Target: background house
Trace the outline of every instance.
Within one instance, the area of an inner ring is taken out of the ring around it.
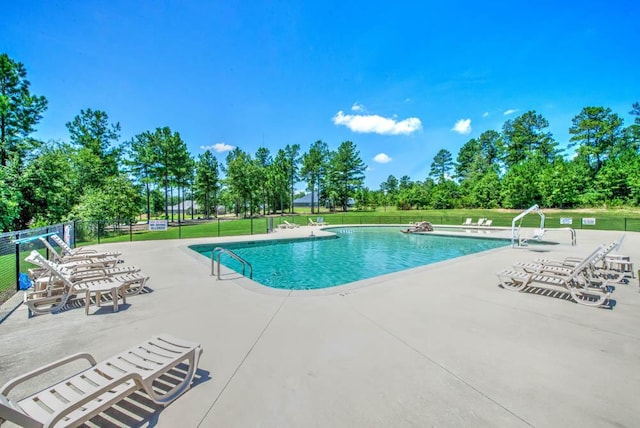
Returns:
[[[170,215],[172,211],[176,215],[179,213],[185,217],[189,216],[190,218],[192,211],[194,216],[202,216],[204,212],[196,201],[187,200],[175,205],[166,207]],[[226,214],[226,210],[224,206],[219,205],[217,208],[217,215],[222,215]],[[211,216],[214,216],[213,207],[212,208]]]
[[[293,203],[294,208],[301,207],[311,207],[311,194],[308,194],[294,200]],[[317,195],[314,199],[314,206],[317,206],[318,201],[317,200]]]

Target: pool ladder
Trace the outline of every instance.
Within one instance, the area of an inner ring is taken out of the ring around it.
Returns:
[[[220,274],[220,259],[222,254],[227,254],[241,263],[242,263],[242,273],[245,277],[245,269],[248,264],[249,268],[249,278],[252,279],[252,265],[247,261],[229,249],[225,249],[221,247],[217,247],[212,251],[211,262],[211,276],[215,275],[215,257],[216,253],[218,254],[217,261],[217,279],[220,280],[221,279]]]

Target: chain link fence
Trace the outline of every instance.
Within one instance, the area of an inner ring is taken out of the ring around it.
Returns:
[[[39,238],[56,234],[63,238],[73,246],[74,244],[74,224],[70,222],[55,225],[5,233],[0,234],[0,301],[5,294],[11,294],[20,288],[21,278],[21,274],[25,274],[32,266],[24,262],[24,260],[32,250],[38,250],[44,255],[48,257],[47,251],[44,245]],[[23,284],[27,283],[23,279]]]

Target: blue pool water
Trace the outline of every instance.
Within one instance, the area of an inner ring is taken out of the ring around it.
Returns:
[[[270,287],[296,290],[326,288],[429,264],[508,245],[506,240],[444,236],[428,234],[402,234],[399,227],[337,227],[328,229],[336,234],[336,238],[305,238],[294,240],[259,241],[197,245],[189,247],[210,259],[213,248],[220,247],[231,250],[253,265],[253,280]],[[226,254],[221,254],[221,263],[238,272],[242,272],[242,265]]]

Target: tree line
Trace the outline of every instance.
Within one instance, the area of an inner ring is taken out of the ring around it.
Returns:
[[[634,116],[634,122],[625,128],[619,115],[604,107],[586,107],[572,119],[567,147],[574,150],[570,158],[558,148],[559,143],[547,129],[550,125],[543,116],[532,110],[504,123],[501,132],[490,130],[484,132],[477,138],[472,138],[461,147],[454,162],[452,153],[443,148],[434,156],[428,178],[420,183],[406,176],[399,178],[391,176],[381,185],[383,203],[396,205],[401,208],[419,207],[428,208],[527,208],[534,204],[554,208],[636,206],[640,203],[640,103],[636,102],[629,113]]]
[[[638,205],[640,197],[640,103],[633,104],[631,114],[636,116],[633,124],[624,128],[623,119],[606,107],[585,107],[571,122],[569,147],[575,149],[575,156],[567,159],[550,133],[547,120],[533,110],[505,123],[501,131],[487,130],[461,147],[455,160],[449,150],[441,149],[433,159],[428,177],[423,181],[414,181],[406,175],[398,179],[391,174],[376,190],[363,186],[366,167],[354,142],[344,141],[333,151],[321,139],[313,143],[305,153],[299,144],[287,145],[274,153],[262,146],[253,155],[236,147],[221,161],[209,150],[193,158],[179,133],[165,126],[142,132],[128,141],[121,141],[119,122],[111,123],[107,112],[86,108],[65,124],[69,133],[68,141],[40,141],[32,136],[47,107],[46,97],[32,94],[24,65],[0,53],[0,227],[5,231],[75,219],[127,222],[146,212],[146,219],[159,214],[173,221],[185,213],[170,211],[169,206],[185,200],[196,200],[204,217],[216,217],[220,207],[244,216],[292,212],[296,184],[303,182],[311,196],[312,213],[321,206],[346,211],[352,200],[359,209],[391,205],[402,209],[425,208],[522,208],[537,203],[543,206],[564,208],[603,205]]]

